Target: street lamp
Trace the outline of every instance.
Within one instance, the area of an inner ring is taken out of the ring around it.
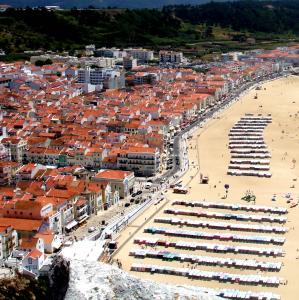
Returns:
[[[226,194],[225,195],[225,200],[227,197],[229,188],[229,184],[225,184],[224,186]]]

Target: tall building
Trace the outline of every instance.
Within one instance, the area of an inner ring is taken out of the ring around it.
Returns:
[[[7,137],[2,139],[2,143],[10,153],[11,159],[12,161],[21,162],[22,162],[24,153],[25,153],[27,146],[27,141],[23,139],[16,137]]]
[[[120,58],[124,57],[126,53],[125,52],[120,50],[121,49],[113,48],[108,48],[102,47],[104,48],[96,49],[94,52],[95,56],[100,57]]]
[[[146,62],[154,59],[154,53],[152,50],[142,49],[143,48],[135,49],[129,48],[125,50],[128,56],[131,56],[141,62]]]
[[[5,259],[9,257],[14,249],[18,246],[18,238],[16,230],[15,230],[10,226],[0,226],[0,259]]]
[[[136,67],[137,65],[137,59],[132,57],[127,57],[123,58],[123,65],[124,69],[129,70],[130,70]]]
[[[93,69],[89,67],[84,68],[86,69],[79,69],[78,72],[78,82],[81,83],[89,84],[94,85],[102,85],[106,89],[120,89],[125,87],[125,80],[124,73],[120,71],[112,69],[104,68],[97,68]]]
[[[160,166],[160,154],[159,150],[154,148],[138,147],[131,147],[127,149],[123,149],[121,153],[118,154],[117,159],[117,167],[122,170],[127,170],[134,171],[135,175],[148,176],[152,176],[156,174],[159,170]]]
[[[160,63],[171,63],[178,64],[184,62],[185,60],[182,52],[168,51],[160,51],[159,54],[159,59]]]

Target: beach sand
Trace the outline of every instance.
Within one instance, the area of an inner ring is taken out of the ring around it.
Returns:
[[[240,199],[250,189],[256,196],[256,205],[263,205],[289,207],[283,195],[289,192],[296,201],[299,195],[299,77],[292,76],[262,84],[262,90],[257,91],[253,90],[241,97],[239,101],[220,113],[218,117],[212,119],[203,127],[193,133],[193,138],[189,140],[189,158],[190,168],[183,178],[183,183],[190,187],[190,192],[185,195],[173,194],[171,189],[167,194],[167,200],[163,200],[159,205],[153,206],[140,216],[125,229],[118,238],[119,250],[113,258],[121,261],[124,270],[129,271],[132,263],[164,265],[176,267],[187,267],[187,263],[172,262],[155,259],[138,259],[128,255],[130,250],[141,248],[132,242],[138,237],[155,238],[160,238],[171,240],[182,240],[191,241],[191,239],[153,235],[143,232],[144,227],[151,226],[176,228],[167,224],[154,223],[154,217],[171,217],[192,219],[196,217],[167,215],[162,212],[166,207],[191,210],[191,208],[170,205],[173,199],[204,200],[213,202],[246,203]],[[299,291],[297,280],[299,264],[299,213],[299,206],[289,209],[287,216],[288,220],[285,226],[290,229],[288,233],[283,235],[247,232],[232,232],[247,235],[274,235],[278,237],[286,237],[286,242],[282,248],[287,254],[283,257],[269,257],[250,255],[239,255],[214,253],[201,251],[191,251],[171,248],[165,249],[169,251],[197,255],[228,257],[244,259],[248,258],[263,261],[283,262],[283,266],[280,272],[263,272],[255,270],[245,270],[215,266],[196,266],[197,269],[242,274],[261,274],[265,276],[277,276],[287,280],[287,285],[282,284],[278,287],[250,286],[213,281],[191,280],[187,278],[176,276],[131,272],[137,277],[176,284],[188,284],[212,288],[233,288],[241,290],[261,291],[269,291],[281,295],[282,299],[297,299]],[[264,132],[264,138],[272,156],[270,166],[271,178],[263,178],[227,175],[230,153],[228,147],[229,140],[228,135],[230,128],[246,113],[272,115],[272,123],[267,126]],[[205,185],[199,184],[199,172],[209,176],[209,184]],[[184,227],[183,230],[215,232],[215,230],[190,227]],[[280,246],[260,244],[248,244],[242,245],[273,248]],[[225,194],[224,184],[230,184],[227,200],[221,199]],[[224,244],[227,242],[200,240],[192,240],[201,243],[215,243]],[[276,202],[271,201],[272,195],[276,194]],[[282,226],[278,224],[264,223],[267,225]],[[208,209],[212,211],[226,212],[222,210]],[[212,221],[227,222],[224,220],[213,220]],[[253,98],[257,92],[258,99]],[[157,247],[157,249],[166,250],[161,247]],[[253,222],[249,224],[258,224]],[[236,245],[239,243],[230,243]]]

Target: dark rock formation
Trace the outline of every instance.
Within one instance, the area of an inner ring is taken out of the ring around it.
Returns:
[[[63,300],[65,296],[66,292],[68,288],[70,275],[70,263],[60,256],[56,256],[53,260],[52,264],[49,271],[48,278],[49,282],[48,293],[47,298],[50,300]]]
[[[42,299],[46,299],[47,287],[43,284],[37,280],[27,277],[22,274],[17,273],[14,277],[10,278],[0,279],[0,299],[14,300],[29,300]]]
[[[53,257],[53,262],[49,270],[48,276],[43,277],[39,277],[38,279],[31,278],[17,272],[13,278],[8,278],[0,279],[0,300],[63,300],[68,289],[70,273],[69,262],[65,260],[60,256]]]

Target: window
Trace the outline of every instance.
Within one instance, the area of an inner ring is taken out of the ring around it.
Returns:
[[[29,257],[28,260],[28,264],[32,264],[32,258]]]

